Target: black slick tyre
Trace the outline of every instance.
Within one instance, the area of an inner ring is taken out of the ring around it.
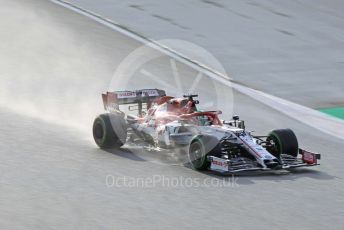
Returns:
[[[116,114],[106,113],[100,115],[94,120],[93,127],[93,136],[96,143],[99,147],[103,149],[110,148],[117,148],[121,147],[125,143],[127,136],[127,130],[126,123],[124,117],[120,114]]]
[[[299,149],[298,145],[298,141],[296,136],[294,132],[290,129],[277,129],[279,130],[274,130],[270,132],[267,138],[267,141],[271,143],[272,145],[273,146],[268,148],[268,151],[275,156],[278,157],[282,154],[287,154],[292,156],[297,157]]]

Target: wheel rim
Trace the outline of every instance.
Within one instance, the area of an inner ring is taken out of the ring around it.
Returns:
[[[102,140],[104,135],[104,131],[103,126],[99,123],[97,123],[94,128],[94,135],[95,139],[100,141],[101,140]]]
[[[272,146],[273,147],[269,147],[269,149],[268,149],[270,153],[271,153],[275,156],[278,156],[280,153],[281,148],[279,143],[277,139],[278,138],[276,138],[273,136],[271,136],[268,140]]]
[[[190,148],[190,160],[193,165],[197,167],[202,164],[203,158],[203,152],[201,144],[198,142],[196,142],[192,144]]]

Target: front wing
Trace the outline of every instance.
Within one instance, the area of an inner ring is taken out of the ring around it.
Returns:
[[[286,154],[282,154],[280,158],[281,164],[273,168],[269,168],[260,166],[257,162],[247,158],[241,157],[229,160],[230,159],[226,159],[220,158],[213,156],[209,156],[208,159],[210,162],[210,170],[215,171],[222,173],[233,173],[247,171],[260,171],[275,170],[288,169],[302,167],[310,167],[314,166],[319,165],[318,160],[320,160],[322,155],[310,152],[300,148],[299,153],[302,158],[297,158]]]

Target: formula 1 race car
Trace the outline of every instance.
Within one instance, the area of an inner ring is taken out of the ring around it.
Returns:
[[[198,95],[185,95],[181,98],[167,96],[164,90],[156,89],[143,89],[134,91],[122,91],[108,92],[102,95],[104,106],[106,113],[99,115],[95,120],[93,126],[93,134],[96,144],[101,148],[118,148],[125,144],[130,137],[134,135],[151,144],[162,148],[183,150],[188,156],[190,165],[197,170],[204,170],[208,169],[223,173],[231,173],[243,171],[288,169],[292,168],[317,165],[321,155],[299,148],[296,136],[291,129],[280,129],[272,131],[266,136],[255,136],[245,130],[245,123],[236,116],[228,121],[219,119],[220,111],[200,111],[196,108],[199,101],[195,99]],[[137,111],[131,115],[130,111]],[[119,108],[125,106],[124,110]]]

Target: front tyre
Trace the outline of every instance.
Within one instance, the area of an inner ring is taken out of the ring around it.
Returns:
[[[200,170],[204,170],[208,168],[210,164],[207,158],[204,145],[203,145],[202,141],[198,140],[194,140],[191,144],[189,148],[189,161],[193,169]]]
[[[296,136],[294,132],[290,129],[280,129],[278,130],[274,130],[268,135],[267,140],[267,141],[271,143],[271,147],[267,148],[268,151],[275,156],[279,158],[281,154],[287,154],[292,156],[297,157],[299,148],[298,145],[298,141]]]
[[[93,136],[96,143],[99,147],[103,149],[110,148],[118,148],[122,146],[125,142],[127,137],[127,130],[126,123],[124,118],[122,114],[117,114],[105,113],[107,114],[102,114],[97,117],[94,121],[93,126]]]

